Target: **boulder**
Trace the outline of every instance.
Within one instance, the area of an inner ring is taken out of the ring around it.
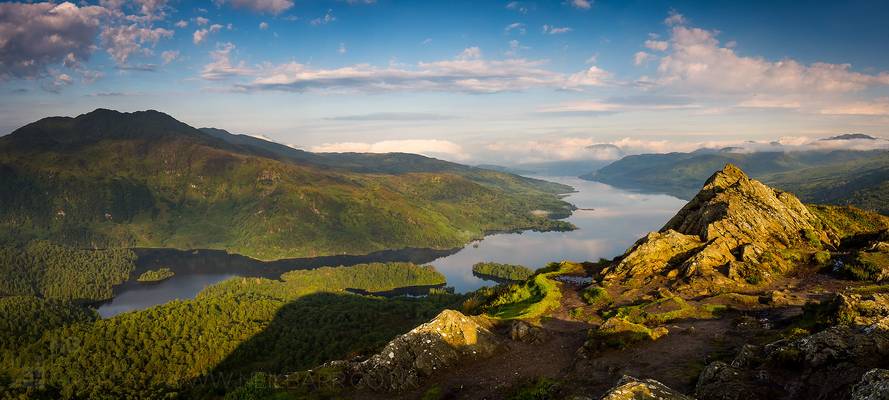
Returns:
[[[390,341],[380,352],[361,362],[348,362],[328,363],[342,371],[342,381],[359,387],[377,391],[402,391],[417,388],[423,379],[466,362],[489,357],[499,351],[502,345],[500,338],[490,331],[491,323],[482,317],[470,317],[454,310],[444,310],[437,317]]]
[[[691,397],[687,396],[672,389],[657,380],[649,379],[640,380],[630,376],[623,376],[618,383],[601,397],[601,400],[695,400]]]
[[[545,341],[547,336],[545,331],[541,328],[524,321],[518,320],[512,323],[510,327],[510,338],[515,341],[530,343],[541,343]]]

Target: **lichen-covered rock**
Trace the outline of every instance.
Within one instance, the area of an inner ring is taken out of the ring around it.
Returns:
[[[541,328],[521,320],[516,320],[510,326],[510,337],[512,340],[530,343],[540,343],[545,341],[547,337],[546,332]]]
[[[864,374],[860,382],[853,387],[851,395],[851,400],[889,400],[889,370],[881,369],[872,369]]]
[[[824,243],[831,243],[830,237],[819,229],[820,221],[793,195],[773,189],[748,177],[737,167],[729,164],[709,178],[702,190],[667,223],[659,232],[650,234],[631,247],[618,263],[603,272],[605,283],[629,283],[646,284],[652,280],[652,276],[660,274],[672,280],[681,279],[686,282],[700,281],[699,287],[708,290],[730,283],[755,284],[769,277],[770,272],[783,272],[791,264],[782,258],[781,249],[817,247]]]
[[[672,266],[678,266],[678,260],[685,259],[690,252],[705,245],[695,236],[682,234],[672,230],[668,230],[660,232],[652,232],[638,241],[622,259],[620,263],[611,274],[606,273],[606,280],[616,280],[616,278],[644,278],[659,274],[667,270]]]
[[[635,343],[643,341],[657,340],[670,332],[664,327],[660,327],[652,329],[640,324],[630,322],[620,317],[612,317],[607,320],[597,329],[591,330],[589,339],[584,346],[585,351],[594,352],[605,347],[616,348],[624,348]]]
[[[793,339],[783,339],[762,347],[745,345],[731,364],[716,362],[709,364],[700,375],[695,390],[695,396],[702,400],[752,400],[781,398],[794,399],[823,399],[848,398],[853,386],[858,382],[859,393],[872,393],[881,386],[880,375],[874,375],[865,380],[861,378],[869,369],[885,366],[885,361],[889,355],[889,318],[885,318],[868,325],[847,324],[834,326],[817,333]]]
[[[421,380],[434,374],[454,367],[468,361],[490,357],[498,351],[502,344],[500,339],[490,331],[490,324],[484,318],[467,316],[457,311],[444,310],[435,318],[392,340],[380,352],[361,362],[340,362],[336,365],[327,363],[340,369],[343,376],[341,381],[375,391],[402,391],[419,387]]]
[[[695,389],[695,396],[701,399],[712,400],[746,400],[767,398],[765,387],[750,376],[750,372],[738,367],[717,361],[707,365],[699,376]]]
[[[612,388],[601,397],[601,400],[695,400],[691,397],[687,396],[672,389],[657,380],[649,379],[640,380],[629,376],[624,376],[618,382],[616,386]]]

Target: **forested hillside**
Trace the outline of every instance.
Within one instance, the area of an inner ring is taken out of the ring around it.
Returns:
[[[156,111],[125,113],[102,109],[73,118],[45,118],[0,139],[0,241],[17,243],[37,238],[80,247],[158,247],[223,249],[261,259],[366,253],[379,250],[408,247],[450,248],[459,246],[490,231],[529,229],[570,229],[571,225],[551,218],[567,216],[571,207],[555,195],[571,188],[547,182],[405,154],[312,154],[253,138],[214,131],[212,136]]]

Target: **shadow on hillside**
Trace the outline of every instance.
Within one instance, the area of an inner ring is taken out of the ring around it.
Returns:
[[[302,296],[282,306],[268,325],[263,331],[243,341],[208,374],[192,382],[192,397],[201,398],[215,397],[242,386],[257,372],[278,375],[309,369],[331,360],[349,359],[370,353],[382,347],[393,338],[434,317],[443,309],[453,305],[455,296],[432,296],[421,298],[390,298],[372,297],[343,293],[322,292]]]

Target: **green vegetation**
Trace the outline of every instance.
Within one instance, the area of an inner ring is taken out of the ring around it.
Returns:
[[[845,238],[865,234],[875,233],[885,229],[889,229],[889,217],[873,212],[863,210],[853,207],[844,207],[821,205],[807,205],[807,208],[818,217],[822,225],[817,228],[822,229],[826,228],[835,233],[840,238]]]
[[[157,282],[172,278],[175,274],[171,269],[164,267],[155,270],[149,270],[141,274],[137,279],[138,282]]]
[[[58,245],[43,241],[34,241],[26,244],[16,246],[10,245],[0,246],[0,296],[21,295],[37,296],[52,299],[93,301],[110,299],[113,295],[112,287],[127,280],[134,268],[135,256],[132,251],[124,249],[98,250],[87,250]]]
[[[667,329],[662,327],[652,329],[642,324],[630,322],[621,317],[611,317],[598,329],[590,331],[590,339],[585,346],[595,348],[603,346],[614,348],[623,349],[633,344],[644,341],[655,340],[669,333]]]
[[[612,299],[608,292],[603,288],[599,286],[595,285],[591,285],[580,292],[581,297],[587,304],[597,306],[606,306],[612,303]]]
[[[0,349],[0,353],[16,349],[27,343],[31,343],[41,337],[43,332],[71,324],[92,322],[99,318],[96,313],[85,307],[62,301],[42,299],[32,296],[10,296],[0,298]]]
[[[854,257],[842,266],[838,272],[848,278],[853,280],[883,282],[889,277],[889,253],[876,251],[872,252],[859,251],[855,253]]]
[[[505,264],[490,262],[481,262],[473,265],[472,269],[473,273],[511,281],[525,281],[533,275],[533,270],[521,265]]]
[[[362,254],[380,250],[407,247],[454,248],[492,231],[574,229],[569,223],[552,219],[568,216],[572,207],[555,195],[571,189],[563,185],[406,154],[367,155],[363,154],[317,155],[258,140],[248,140],[234,134],[208,134],[154,111],[125,114],[107,110],[99,110],[74,118],[50,118],[32,123],[0,139],[0,243],[42,239],[79,247],[163,247],[223,249],[262,260],[340,254]]]
[[[663,298],[650,302],[646,302],[636,305],[620,307],[605,314],[606,318],[611,317],[616,317],[631,323],[652,326],[661,325],[671,321],[690,318],[701,319],[710,319],[715,317],[727,307],[716,304],[707,304],[699,306],[690,304],[685,300],[677,296]]]
[[[541,377],[529,381],[521,385],[514,389],[512,394],[507,398],[510,400],[547,400],[557,398],[561,387],[560,382],[546,377]]]
[[[471,304],[464,304],[464,309],[479,309],[483,310],[493,317],[503,319],[526,319],[540,317],[548,311],[559,307],[562,295],[558,282],[552,279],[559,275],[583,271],[583,265],[566,261],[559,263],[551,263],[546,267],[537,271],[535,275],[524,282],[501,285],[493,289],[480,291],[476,294],[483,297],[475,299],[470,299]]]
[[[9,380],[11,393],[30,393],[31,397],[66,398],[159,398],[175,393],[193,392],[197,396],[215,396],[238,387],[257,371],[279,373],[303,370],[332,359],[342,359],[376,350],[392,338],[437,315],[442,309],[455,306],[464,300],[464,296],[449,294],[430,295],[424,298],[385,298],[348,294],[343,289],[353,288],[371,291],[443,282],[443,277],[431,268],[407,264],[370,264],[353,267],[324,268],[311,271],[295,271],[285,274],[281,280],[235,278],[207,288],[196,299],[172,302],[141,311],[125,313],[109,319],[94,321],[88,316],[49,319],[41,335],[31,332],[15,333],[14,350],[2,352],[0,374]],[[35,374],[39,375],[39,386],[30,388]],[[217,380],[224,375],[231,381]],[[3,326],[13,326],[8,319]]]
[[[728,148],[726,151],[706,150],[687,153],[651,154],[628,156],[583,177],[619,187],[666,193],[685,199],[691,199],[710,175],[728,163],[736,164],[753,178],[773,187],[793,193],[805,202],[845,205],[852,205],[889,214],[889,152],[881,150],[865,151],[829,151],[732,153]]]

